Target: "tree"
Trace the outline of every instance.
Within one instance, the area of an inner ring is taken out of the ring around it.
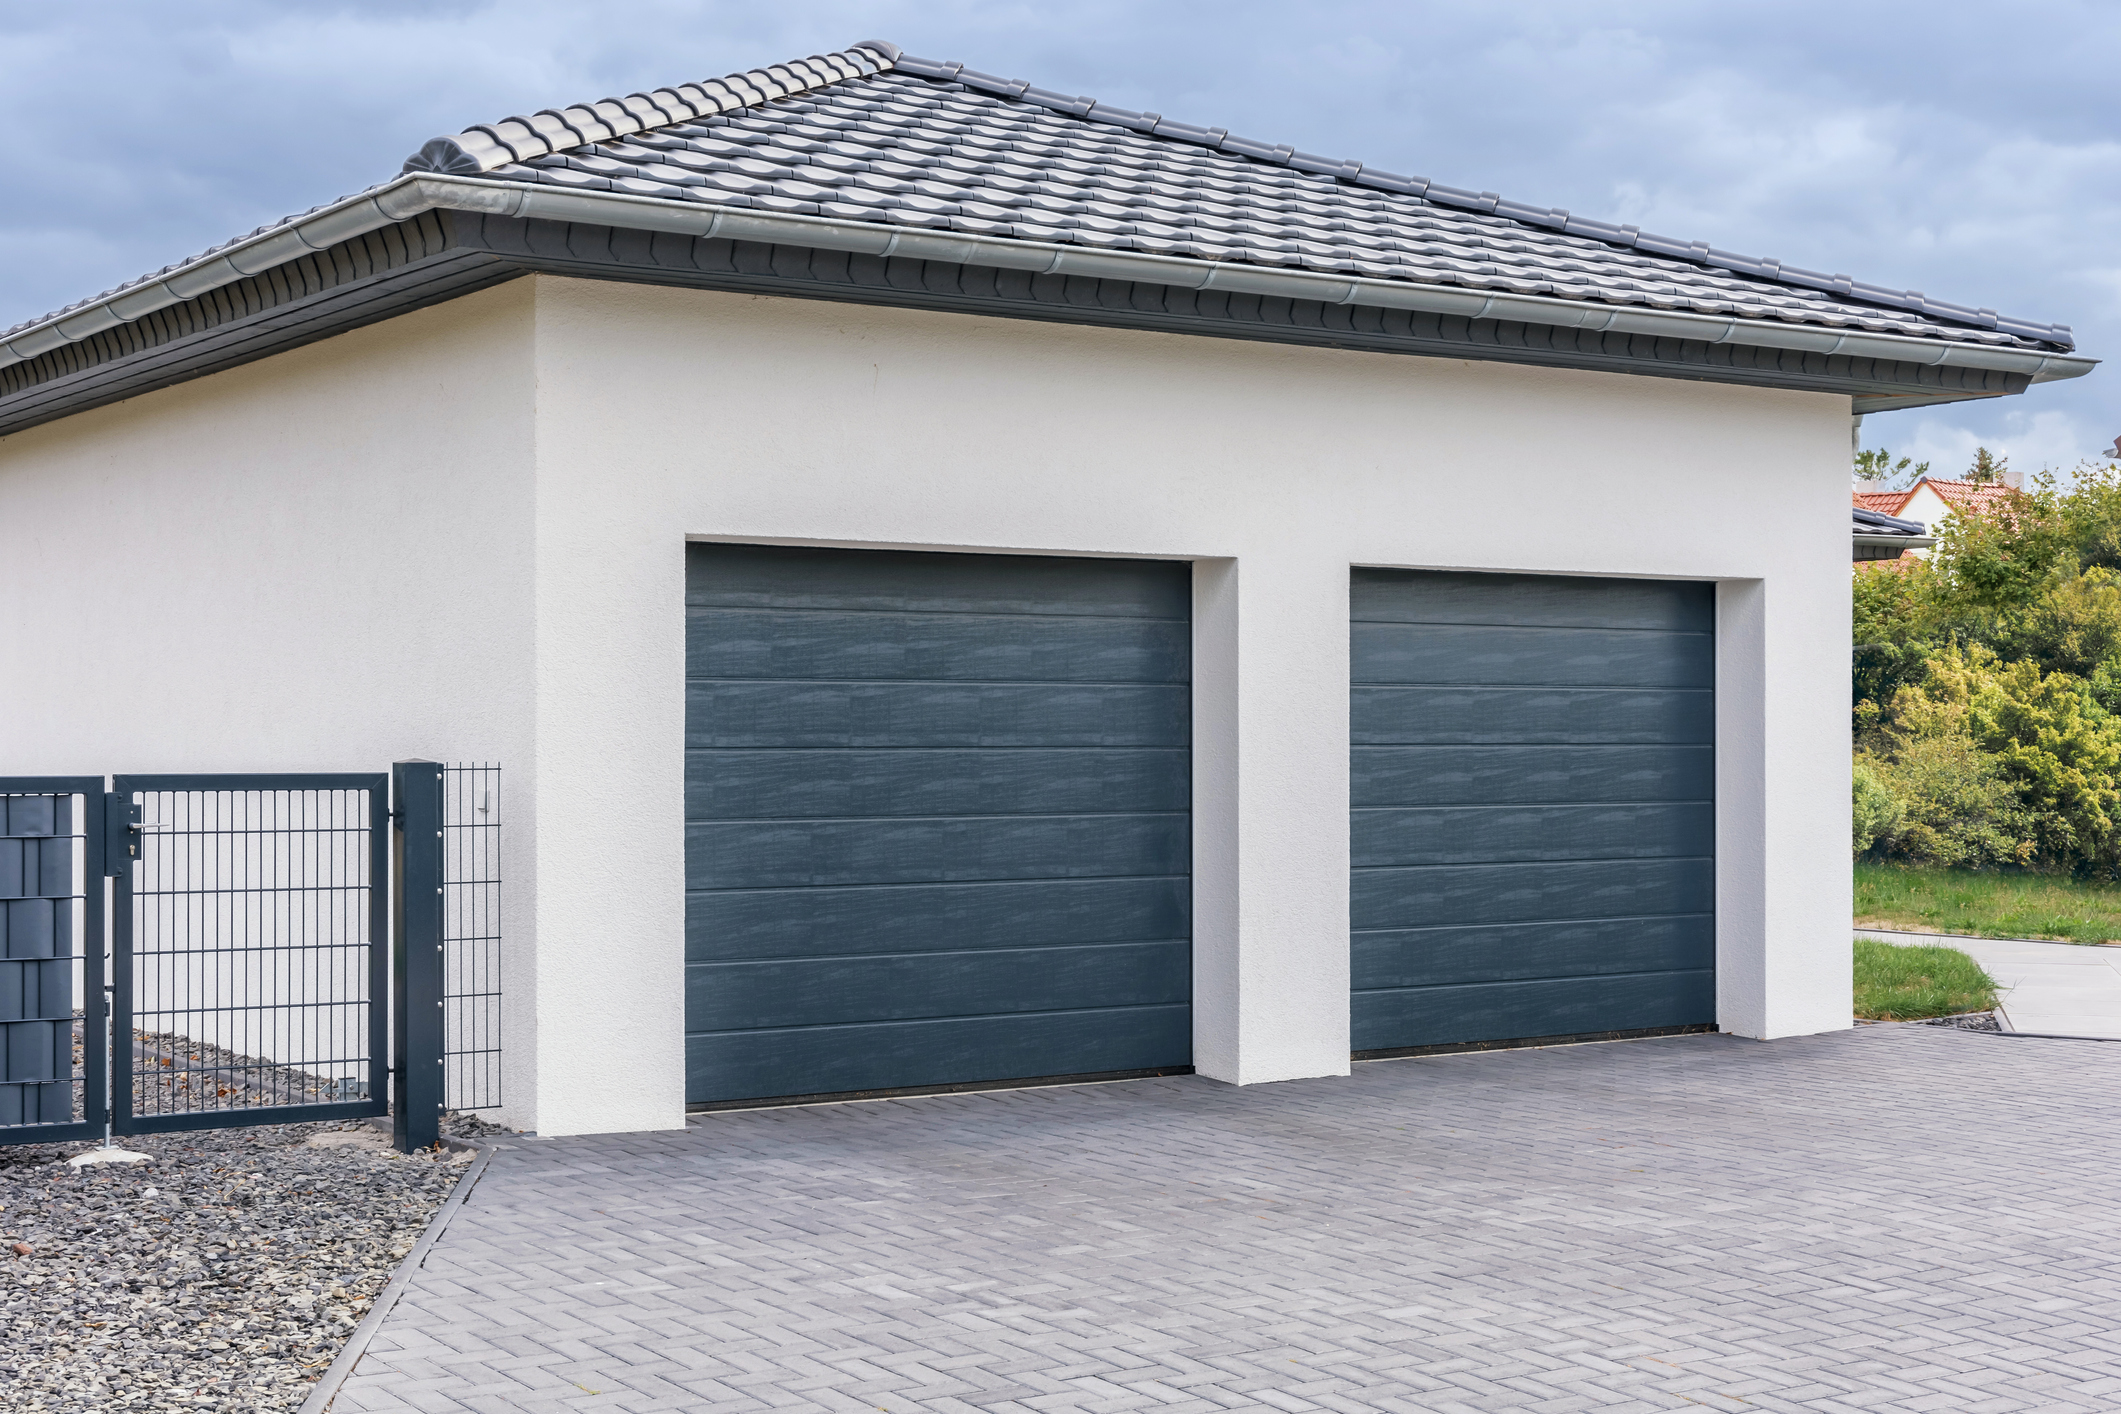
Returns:
[[[1974,460],[1964,479],[1977,484],[2001,483],[2008,468],[2008,458],[1996,457],[1985,447],[1977,447]]]
[[[1977,614],[2008,616],[2021,613],[2054,583],[2078,573],[2077,529],[2069,524],[2062,504],[2065,496],[2044,482],[2032,492],[2015,491],[1974,513],[1952,515],[1936,529],[1937,546],[1929,563],[1938,577],[1936,602],[1950,616]]]
[[[1887,449],[1858,450],[1854,459],[1854,474],[1858,479],[1883,485],[1909,472],[1912,466],[1912,473],[1905,476],[1905,484],[1910,484],[1927,473],[1931,467],[1928,462],[1916,464],[1909,457],[1900,457],[1896,463]],[[1901,489],[1886,485],[1885,489]]]
[[[1875,727],[1901,687],[1922,681],[1928,670],[1928,661],[1942,646],[1934,632],[1928,565],[1919,559],[1902,562],[1857,562],[1853,577],[1852,702],[1856,712],[1855,727],[1860,736]]]

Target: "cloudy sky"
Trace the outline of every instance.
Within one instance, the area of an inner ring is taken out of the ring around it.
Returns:
[[[0,327],[49,311],[269,221],[389,177],[426,138],[510,114],[709,76],[882,37],[922,55],[1296,147],[1971,304],[2075,327],[2081,352],[2121,360],[2121,114],[2111,98],[2110,68],[2121,47],[2121,6],[2113,3],[1667,0],[1261,3],[967,3],[960,0],[632,0],[628,3],[263,0],[0,0],[0,101],[11,170],[0,205]],[[2072,466],[2121,435],[2121,405],[2108,369],[1998,404],[1909,411],[1870,419],[1865,437],[1956,471],[1983,442],[2025,469]]]

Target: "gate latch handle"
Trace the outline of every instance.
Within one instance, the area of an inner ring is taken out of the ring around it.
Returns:
[[[106,796],[106,872],[115,875],[122,864],[142,858],[142,833],[153,827],[143,824],[143,805],[131,803],[115,792]]]

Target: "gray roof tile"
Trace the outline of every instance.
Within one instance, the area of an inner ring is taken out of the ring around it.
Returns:
[[[2070,330],[1793,267],[1440,184],[1041,89],[867,41],[846,51],[716,79],[482,124],[426,144],[403,169],[778,211],[1212,261],[1234,261],[1430,284],[2022,348],[2074,347]]]
[[[1894,517],[1860,507],[1852,507],[1853,533],[1877,535],[1885,534],[1918,537],[1927,535],[1927,528],[1922,522]]]

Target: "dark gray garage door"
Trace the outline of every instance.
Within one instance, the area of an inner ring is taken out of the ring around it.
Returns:
[[[1191,1062],[1189,906],[1190,567],[1179,563],[697,545],[688,553],[687,952],[688,1101],[697,1103],[1183,1066]]]
[[[1703,584],[1358,569],[1352,583],[1352,1041],[1357,1053],[1463,1043],[1706,1025],[1714,1020],[1713,816],[1714,590]]]

